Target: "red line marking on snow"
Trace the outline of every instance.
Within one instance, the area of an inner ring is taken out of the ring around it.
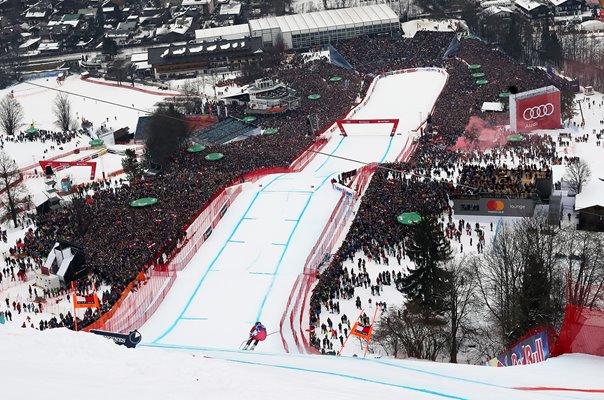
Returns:
[[[534,391],[566,391],[575,392],[596,393],[604,393],[604,389],[591,389],[569,388],[546,387],[516,387],[512,388],[517,390]]]

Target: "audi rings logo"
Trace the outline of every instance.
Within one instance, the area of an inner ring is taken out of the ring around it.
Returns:
[[[531,107],[524,110],[523,115],[524,120],[528,121],[533,120],[552,115],[554,112],[555,106],[551,103],[547,103],[547,104]]]

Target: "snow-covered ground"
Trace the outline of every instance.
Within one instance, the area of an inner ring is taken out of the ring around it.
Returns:
[[[296,399],[321,398],[365,400],[369,398],[390,399],[550,399],[555,398],[578,399],[602,399],[604,394],[575,391],[521,390],[516,388],[602,389],[601,373],[604,369],[604,358],[581,355],[567,355],[533,365],[505,368],[496,368],[415,361],[368,359],[345,357],[291,355],[229,351],[212,351],[183,348],[179,351],[142,347],[131,349],[121,347],[93,334],[72,332],[60,329],[41,332],[7,327],[2,334],[0,357],[0,374],[3,380],[2,395],[7,399],[43,398],[49,400],[70,398],[70,393],[77,393],[91,400],[113,398],[185,400],[194,399]]]
[[[120,87],[107,86],[83,80],[77,75],[73,75],[66,78],[63,84],[59,85],[55,78],[43,78],[22,82],[0,91],[0,98],[12,93],[21,104],[24,112],[24,126],[20,129],[25,130],[33,123],[36,128],[54,131],[58,131],[52,109],[55,98],[58,90],[73,94],[68,96],[77,119],[79,128],[83,118],[93,123],[93,131],[103,124],[114,131],[127,126],[131,133],[135,131],[139,115],[147,115],[146,111],[153,111],[155,104],[163,99],[163,95],[156,95],[129,89],[127,85]],[[26,166],[45,158],[64,153],[75,148],[88,146],[91,137],[81,135],[77,139],[62,145],[51,142],[42,143],[38,141],[22,143],[5,142],[4,150],[14,158],[19,166]],[[51,145],[55,146],[55,150],[50,150]],[[44,154],[45,149],[49,151]]]

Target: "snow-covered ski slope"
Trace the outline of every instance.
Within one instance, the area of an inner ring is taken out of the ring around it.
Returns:
[[[302,400],[327,398],[337,400],[442,399],[473,400],[546,399],[604,399],[604,394],[592,390],[602,389],[602,372],[604,368],[604,358],[584,355],[566,355],[533,365],[503,368],[425,362],[408,360],[388,360],[322,356],[275,354],[235,351],[200,351],[186,348],[180,351],[143,347],[128,350],[93,334],[56,329],[42,332],[8,326],[3,332],[0,348],[0,374],[3,380],[2,394],[5,399],[42,398],[48,400],[74,398],[66,392],[84,394],[87,400],[124,399],[166,400],[215,399],[275,399]],[[543,390],[548,388],[578,389],[583,391]],[[538,388],[542,390],[520,390],[515,388]]]
[[[208,240],[178,277],[167,297],[154,315],[141,329],[145,342],[165,346],[192,346],[219,349],[237,349],[255,321],[262,321],[272,335],[258,347],[265,351],[284,351],[278,330],[280,319],[297,276],[303,271],[305,260],[320,235],[340,197],[341,193],[333,189],[330,180],[338,174],[363,166],[359,163],[319,154],[301,173],[270,175],[253,184],[246,184],[244,191],[231,206]],[[414,72],[391,75],[378,79],[368,97],[354,112],[354,119],[399,119],[397,134],[390,137],[392,124],[370,124],[346,125],[348,138],[334,134],[322,152],[336,156],[368,162],[394,161],[411,142],[409,136],[431,110],[446,81],[446,74],[437,70],[418,70]],[[295,349],[294,343],[289,343],[289,349]]]

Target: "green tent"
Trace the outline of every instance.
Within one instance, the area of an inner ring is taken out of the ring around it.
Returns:
[[[208,161],[217,161],[223,158],[224,156],[224,154],[220,153],[211,153],[207,155],[206,154],[205,159]]]
[[[522,142],[525,138],[523,135],[519,134],[512,134],[507,137],[508,142],[512,142],[516,143],[518,142]]]
[[[101,139],[94,139],[90,141],[89,140],[89,144],[94,147],[98,147],[104,145],[104,141]]]
[[[502,92],[497,95],[501,98],[507,98],[512,94],[509,92]]]
[[[471,76],[475,78],[481,78],[485,76],[485,73],[481,72],[475,72],[477,73],[472,73]]]
[[[481,65],[479,64],[472,64],[467,67],[471,70],[477,70],[481,68]]]
[[[132,207],[137,207],[137,208],[150,206],[155,204],[159,201],[158,200],[157,198],[141,198],[131,202],[130,205]]]
[[[397,222],[398,222],[404,225],[412,225],[420,222],[421,221],[421,217],[418,213],[414,212],[406,212],[408,213],[403,213],[397,216],[396,218]]]
[[[478,80],[476,82],[477,85],[484,85],[488,83],[488,80],[482,79]]]
[[[268,128],[261,133],[264,135],[272,135],[278,132],[278,129],[276,128]]]
[[[195,144],[187,149],[188,152],[191,153],[195,153],[203,151],[206,147],[203,146],[199,144]]]
[[[479,37],[475,35],[470,34],[463,37],[465,39],[479,39]]]
[[[28,127],[25,131],[25,133],[30,135],[37,134],[39,131],[39,129],[34,127],[34,124],[32,123],[29,128]]]
[[[311,94],[306,97],[310,100],[314,100],[313,101],[317,100],[321,98],[321,95],[317,94]]]
[[[337,82],[342,80],[342,77],[338,76],[333,76],[328,80],[331,82]]]
[[[244,122],[249,123],[254,121],[258,118],[256,116],[252,115],[248,115],[243,118],[243,120]]]

